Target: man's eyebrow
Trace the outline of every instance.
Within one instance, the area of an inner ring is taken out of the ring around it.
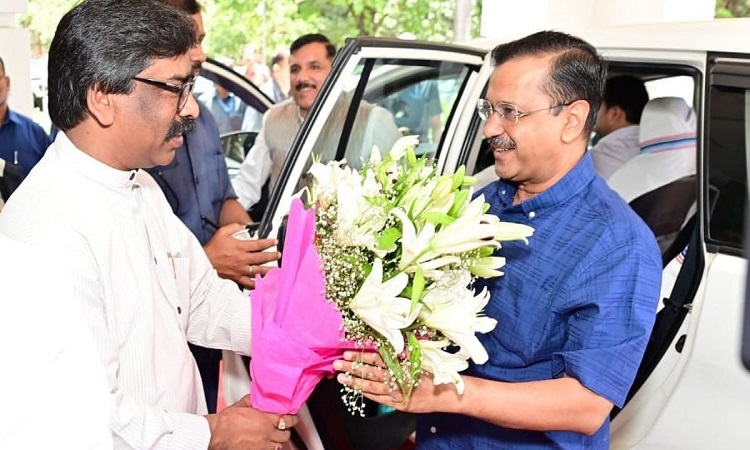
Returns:
[[[182,75],[176,74],[169,78],[171,80],[182,82],[183,84],[189,82],[193,77],[192,71],[191,73],[190,73],[186,75]]]

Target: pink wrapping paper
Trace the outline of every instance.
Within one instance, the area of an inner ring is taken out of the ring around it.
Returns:
[[[320,259],[314,244],[315,222],[315,210],[305,210],[300,199],[295,199],[292,204],[288,220],[282,266],[269,271],[263,279],[256,275],[256,287],[251,296],[252,307],[251,376],[251,400],[253,408],[277,414],[297,413],[319,381],[327,374],[333,374],[332,362],[341,357],[345,349],[353,348],[352,344],[345,342],[341,315],[325,296],[325,280]]]

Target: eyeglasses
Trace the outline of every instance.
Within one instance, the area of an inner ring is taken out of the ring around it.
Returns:
[[[522,112],[518,110],[517,106],[509,103],[499,102],[494,106],[486,99],[479,99],[477,103],[477,112],[482,120],[488,120],[494,111],[504,124],[516,126],[518,123],[519,119],[537,112],[549,110],[570,105],[572,102],[562,104],[558,104],[548,107],[536,110],[526,112]]]
[[[139,81],[146,84],[178,94],[178,99],[177,112],[179,113],[185,106],[189,97],[193,90],[195,82],[195,77],[191,77],[188,82],[179,85],[147,78],[133,77],[133,80]]]

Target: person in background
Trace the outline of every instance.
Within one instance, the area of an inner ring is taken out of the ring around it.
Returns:
[[[173,211],[198,239],[220,277],[234,281],[243,288],[253,288],[255,273],[264,274],[269,268],[263,265],[276,260],[281,256],[275,251],[262,251],[274,245],[275,240],[242,240],[232,237],[251,221],[246,211],[239,203],[230,182],[216,121],[209,110],[202,102],[197,102],[200,111],[192,131],[182,134],[182,144],[169,164],[146,169],[154,178],[164,193]],[[199,367],[210,412],[214,412],[217,404],[221,351],[190,345]],[[192,66],[193,75],[197,76],[206,57],[202,49],[201,44],[205,36],[200,4],[195,0],[159,0],[189,14],[193,20],[198,34],[196,44],[188,52]]]
[[[47,56],[43,51],[41,43],[37,41],[32,44],[31,49],[30,71],[32,92],[34,103],[34,108],[44,112],[47,95]]]
[[[193,95],[194,69],[190,53],[198,46],[195,23],[185,12],[154,0],[85,0],[66,13],[59,23],[49,51],[50,118],[61,129],[54,144],[8,202],[0,216],[0,232],[54,255],[63,255],[66,264],[53,267],[73,284],[73,297],[79,301],[107,379],[111,408],[108,418],[115,448],[210,448],[278,448],[290,439],[289,428],[297,423],[297,416],[266,414],[252,408],[247,397],[216,414],[208,414],[200,373],[187,342],[208,348],[222,348],[248,355],[250,346],[250,299],[230,280],[220,279],[196,236],[175,216],[160,187],[143,168],[170,164],[200,110]],[[255,251],[269,243],[249,241]]]
[[[649,99],[646,89],[642,80],[633,76],[626,75],[613,77],[607,80],[604,91],[594,130],[600,138],[590,150],[596,171],[606,180],[618,169],[630,159],[638,155],[640,148],[638,140],[641,117],[644,108]]]
[[[249,80],[257,86],[260,87],[271,78],[270,69],[263,63],[261,55],[256,51],[256,47],[252,44],[246,44],[243,48],[241,65],[237,67],[238,72],[245,76]]]
[[[207,95],[200,95],[199,100],[208,107],[217,124],[219,135],[241,130],[246,110],[246,104],[239,98],[219,83],[215,83],[214,92]]]
[[[239,174],[231,181],[243,207],[250,209],[260,200],[264,184],[269,180],[271,188],[275,183],[293,141],[331,69],[336,50],[326,36],[316,33],[301,36],[290,45],[290,68],[291,98],[274,105],[264,115],[263,126],[254,144],[240,168]],[[391,114],[384,108],[362,101],[359,105],[346,150],[346,160],[355,167],[363,157],[368,157],[374,145],[386,152],[401,135]],[[349,93],[339,98],[324,127],[315,149],[324,162],[332,158],[352,99]]]
[[[431,142],[435,143],[439,142],[442,130],[441,109],[438,87],[435,79],[427,79],[419,82],[399,91],[388,108],[390,110],[395,111],[394,118],[403,135],[418,135],[421,143]]]
[[[270,79],[260,86],[261,90],[272,99],[274,103],[278,103],[289,97],[290,85],[289,58],[289,51],[285,49],[281,49],[276,52],[272,59],[271,75]]]
[[[27,116],[11,110],[8,104],[11,82],[10,78],[7,74],[4,60],[0,56],[0,157],[4,162],[7,170],[13,170],[6,166],[12,165],[17,167],[24,178],[43,156],[47,148],[51,144],[51,140],[42,127]]]
[[[43,252],[0,235],[0,302],[4,311],[0,318],[0,352],[3,356],[4,367],[0,374],[0,397],[4,406],[0,409],[0,448],[11,449],[72,448],[81,449],[111,449],[113,444],[109,430],[108,417],[110,407],[107,383],[97,356],[96,349],[69,281],[64,278],[61,271],[51,270],[45,276],[45,284],[53,289],[34,289],[39,283],[40,262],[49,267],[59,267],[65,264],[65,259],[54,258],[47,250]]]
[[[495,330],[478,336],[490,356],[484,365],[471,364],[462,375],[466,390],[460,396],[453,385],[433,385],[431,376],[424,375],[408,401],[385,380],[390,380],[377,353],[349,352],[333,366],[352,375],[338,374],[339,382],[363,388],[367,397],[400,410],[424,414],[418,418],[416,445],[418,449],[497,448],[534,448],[609,449],[609,410],[624,403],[642,357],[655,319],[661,278],[661,256],[652,233],[629,206],[596,174],[587,145],[599,106],[606,75],[606,65],[593,46],[576,37],[553,31],[544,31],[498,46],[491,52],[494,64],[485,101],[478,103],[478,113],[485,121],[483,131],[494,153],[497,180],[479,192],[490,205],[488,212],[506,221],[527,224],[535,229],[527,244],[520,241],[504,243],[497,255],[507,258],[503,277],[477,280],[477,289],[488,288],[491,296],[484,313],[498,321]],[[365,360],[354,367],[354,360]]]

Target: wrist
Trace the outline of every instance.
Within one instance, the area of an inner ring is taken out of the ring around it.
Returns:
[[[210,435],[210,438],[208,446],[208,450],[219,450],[224,448],[220,440],[218,431],[220,418],[218,414],[210,414],[205,416],[204,416],[208,423]]]

